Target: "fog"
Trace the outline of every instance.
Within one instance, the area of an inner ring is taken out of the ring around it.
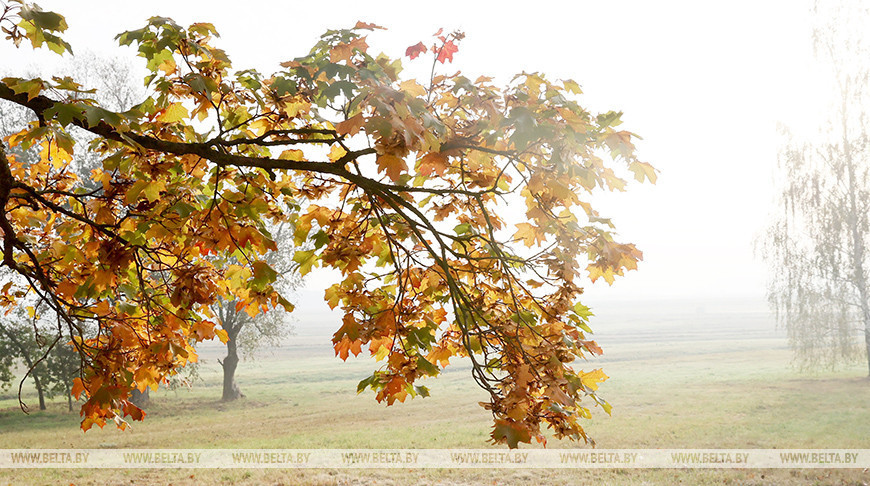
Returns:
[[[475,75],[494,75],[504,83],[519,71],[541,71],[555,78],[574,78],[585,89],[581,100],[590,110],[624,110],[623,128],[642,136],[638,155],[661,171],[657,186],[630,184],[626,193],[597,195],[603,215],[612,217],[622,240],[634,242],[645,254],[639,268],[610,287],[602,283],[586,288],[589,304],[689,298],[742,298],[757,302],[764,297],[765,271],[752,249],[753,239],[763,230],[773,198],[773,169],[778,141],[774,127],[779,120],[799,130],[815,119],[825,97],[806,95],[818,91],[822,79],[812,63],[808,4],[802,1],[736,2],[713,4],[687,1],[547,4],[538,9],[444,1],[421,10],[386,2],[337,2],[327,11],[295,8],[282,2],[260,2],[250,9],[216,3],[209,10],[193,3],[163,1],[123,3],[93,0],[74,3],[47,0],[41,6],[66,14],[70,28],[66,37],[75,48],[134,57],[130,49],[113,49],[113,36],[123,30],[139,28],[150,15],[170,16],[180,23],[203,21],[214,23],[223,37],[217,44],[229,53],[237,68],[254,67],[267,74],[282,61],[304,54],[324,30],[366,20],[389,28],[369,35],[371,47],[399,57],[406,47],[428,37],[439,28],[464,30],[467,34],[453,63],[441,69]],[[51,63],[52,57],[26,49],[16,51],[4,42],[0,55],[9,66]],[[321,293],[331,276],[314,274],[306,280],[306,297]],[[299,313],[323,311],[318,305],[306,310],[311,299],[304,298]],[[424,75],[424,65],[405,62],[409,69]]]

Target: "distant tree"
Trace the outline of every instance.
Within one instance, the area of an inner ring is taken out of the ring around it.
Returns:
[[[797,138],[784,126],[781,131],[786,141],[779,153],[778,170],[781,187],[775,217],[762,240],[762,254],[770,267],[769,300],[780,322],[787,330],[790,344],[801,367],[832,366],[865,358],[870,368],[870,251],[870,134],[868,130],[870,94],[870,48],[866,29],[870,22],[870,2],[845,0],[817,2],[812,12],[817,23],[813,33],[818,62],[832,77],[836,91],[830,117],[821,125],[817,136],[808,140]],[[863,333],[863,347],[858,338]]]
[[[37,393],[39,410],[47,410],[46,400],[59,395],[66,395],[69,410],[72,411],[72,399],[70,386],[73,379],[81,374],[81,358],[71,347],[54,345],[62,340],[69,341],[70,337],[58,330],[62,327],[53,326],[40,314],[40,310],[48,310],[46,306],[38,304],[26,310],[20,306],[0,320],[0,385],[0,389],[8,387],[16,378],[11,368],[20,363],[26,369],[26,373],[20,380],[19,389],[30,378],[33,382]],[[26,409],[26,405],[22,402],[22,408]]]
[[[73,397],[71,391],[71,386],[74,379],[82,375],[82,361],[80,356],[72,346],[66,345],[52,346],[45,360],[45,362],[49,397],[60,396],[66,399],[68,411],[73,412]],[[70,336],[64,336],[66,340]]]
[[[265,345],[278,345],[290,334],[292,327],[289,314],[281,307],[252,317],[237,299],[230,300],[219,298],[211,308],[218,318],[222,329],[226,331],[228,339],[227,346],[227,354],[220,362],[223,373],[222,401],[233,401],[244,396],[235,379],[235,373],[241,357],[251,357]],[[299,283],[299,276],[293,269],[292,253],[287,252],[293,246],[284,244],[276,251],[269,254],[266,259],[278,275],[274,286],[285,293],[292,291]],[[292,232],[288,231],[288,224],[277,227],[273,235],[276,241],[292,238]]]
[[[22,386],[28,376],[33,379],[37,393],[39,410],[46,410],[46,388],[43,380],[45,365],[37,366],[37,361],[43,357],[40,348],[26,323],[5,320],[0,323],[0,353],[2,353],[14,363],[19,359],[28,370],[26,378],[21,380]],[[6,375],[11,380],[15,380],[15,375]],[[27,409],[22,403],[22,408]]]

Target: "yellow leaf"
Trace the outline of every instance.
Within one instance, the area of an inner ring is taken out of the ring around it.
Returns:
[[[347,152],[344,148],[339,145],[333,145],[328,155],[329,161],[335,162],[342,158]]]
[[[40,154],[42,160],[50,161],[54,169],[60,169],[66,166],[68,163],[72,161],[72,155],[62,148],[55,141],[49,141],[44,143]]]
[[[602,369],[597,369],[587,373],[581,372],[581,380],[584,385],[589,388],[597,391],[599,384],[603,382],[609,378],[603,371]]]
[[[264,118],[259,118],[248,124],[248,128],[252,131],[258,136],[262,135],[268,130],[272,129],[272,123],[268,119]]]
[[[220,340],[223,344],[226,344],[229,340],[228,334],[226,330],[222,329],[214,329],[214,333]]]
[[[302,150],[294,149],[289,149],[281,152],[278,159],[283,160],[300,161],[304,161],[304,153]]]
[[[114,286],[115,282],[115,274],[110,271],[100,269],[94,272],[92,281],[95,289],[98,291],[104,290]]]
[[[176,123],[188,117],[188,111],[179,101],[166,107],[161,114],[156,117],[157,121],[165,123]]]
[[[603,277],[607,283],[612,285],[615,279],[615,274],[612,268],[604,268],[598,265],[590,264],[587,268],[590,278],[593,283],[600,277]]]
[[[424,96],[426,92],[425,88],[412,79],[409,79],[399,84],[400,89],[404,92],[410,94],[411,96],[418,97]]]
[[[568,79],[563,81],[564,89],[574,94],[582,94],[582,90],[578,83],[572,80]]]
[[[635,179],[643,183],[645,178],[652,183],[656,183],[657,177],[656,169],[651,165],[647,163],[638,161],[634,161],[629,165],[629,169],[635,174]]]
[[[515,226],[519,229],[513,236],[513,238],[522,240],[527,247],[531,247],[536,243],[540,243],[545,241],[545,236],[540,228],[536,227],[529,223],[519,223]]]
[[[252,318],[255,318],[258,314],[260,309],[256,302],[252,302],[247,304],[244,308],[245,312]]]
[[[176,70],[177,66],[174,60],[170,57],[162,62],[158,67],[158,69],[169,75],[173,74]]]

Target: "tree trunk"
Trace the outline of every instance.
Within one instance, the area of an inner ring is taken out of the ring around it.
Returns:
[[[68,412],[73,412],[72,395],[69,382],[68,380],[64,382],[65,390],[67,398],[68,406]]]
[[[864,335],[865,337],[865,345],[867,353],[868,367],[868,378],[870,378],[870,323],[866,322],[865,323]]]
[[[233,335],[227,343],[227,355],[221,363],[223,370],[223,386],[222,401],[232,401],[244,397],[235,381],[235,373],[239,360],[236,342]]]
[[[868,289],[867,274],[865,267],[865,226],[859,223],[859,216],[862,212],[859,208],[857,197],[860,188],[856,175],[856,169],[852,154],[852,146],[848,137],[848,119],[846,115],[849,104],[844,92],[842,112],[843,148],[846,162],[849,196],[849,214],[847,220],[850,229],[852,241],[852,258],[854,285],[856,286],[860,305],[861,317],[864,325],[865,345],[868,355],[868,377],[870,377],[870,289]]]
[[[150,403],[150,388],[146,388],[144,392],[140,392],[139,390],[134,388],[131,394],[130,401],[132,403],[136,406],[141,409],[147,408]]]
[[[39,409],[43,411],[47,409],[45,401],[44,393],[43,388],[37,374],[33,373],[34,382],[38,393]]]

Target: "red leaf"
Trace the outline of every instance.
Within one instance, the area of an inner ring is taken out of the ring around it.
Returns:
[[[407,48],[405,55],[413,59],[417,57],[422,53],[428,52],[426,46],[421,42]]]
[[[448,61],[452,62],[453,58],[453,54],[458,51],[458,47],[451,41],[447,41],[444,45],[439,52],[437,59],[439,62],[444,63]]]

